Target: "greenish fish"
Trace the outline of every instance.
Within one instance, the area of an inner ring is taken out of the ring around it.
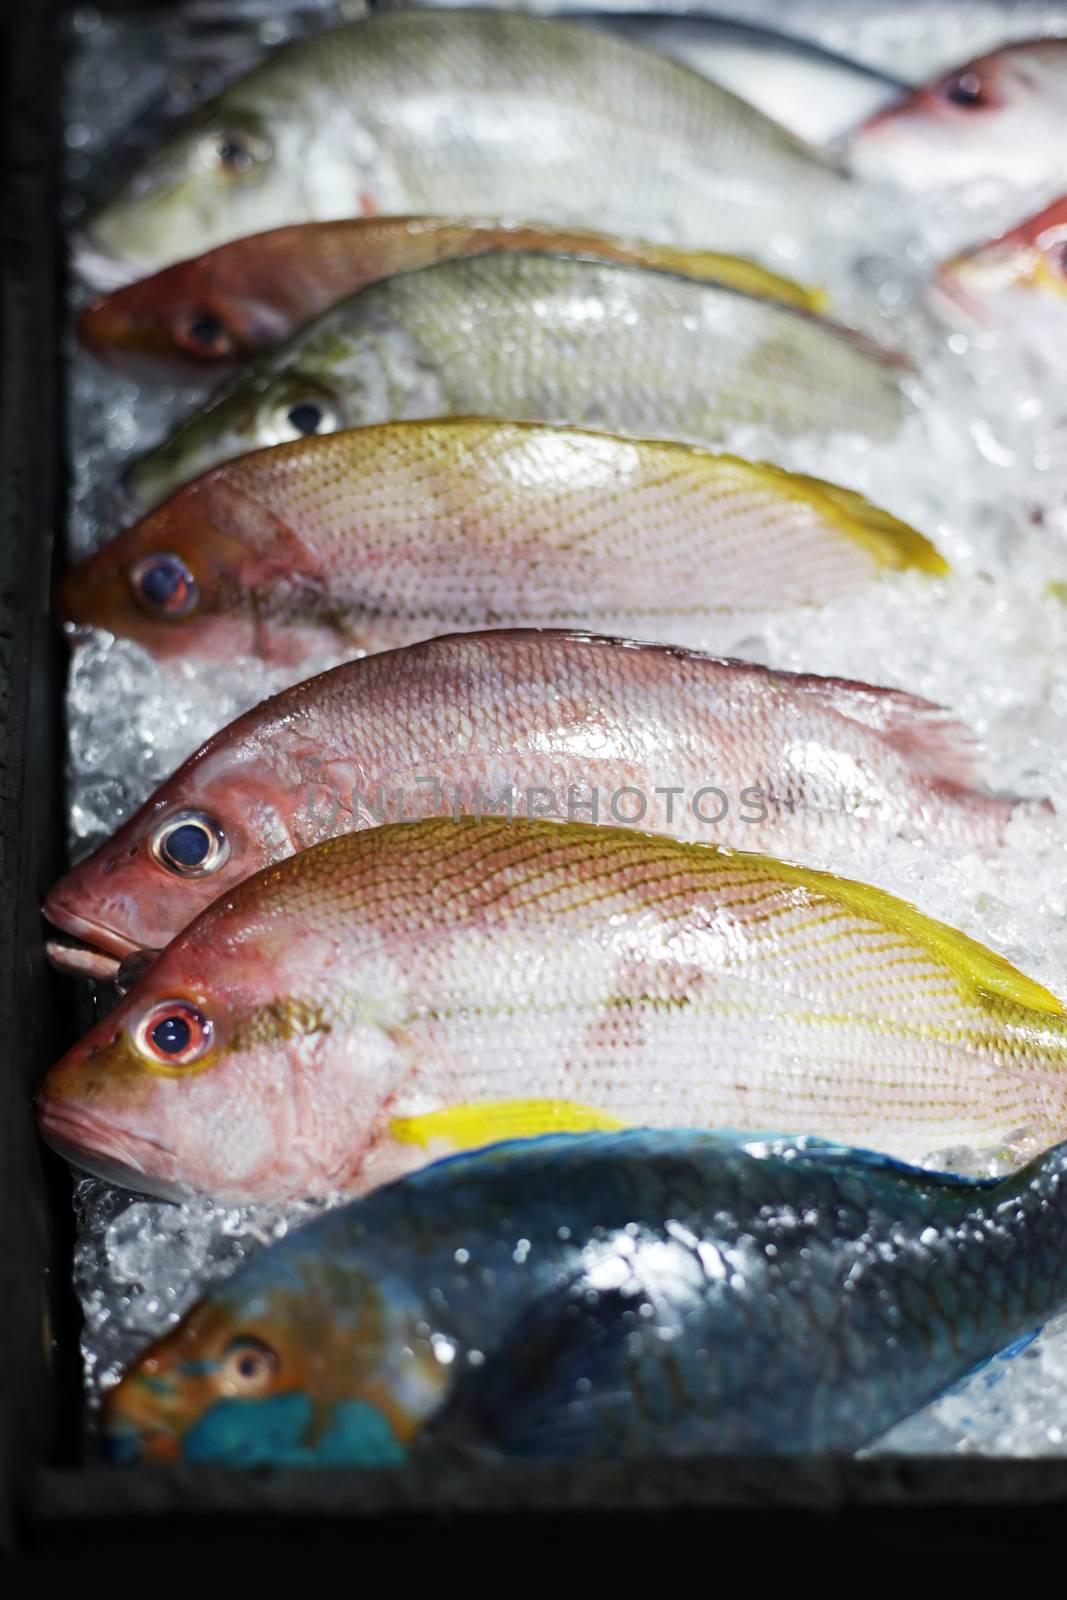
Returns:
[[[528,1140],[445,1161],[313,1222],[236,1271],[135,1362],[105,1403],[104,1433],[115,1461],[394,1466],[447,1449],[485,1458],[612,1459],[718,1452],[785,1454],[863,1447],[1067,1304],[1067,1149],[1062,1144],[1008,1179],[967,1182],[809,1138],[638,1131]]]
[[[617,433],[708,445],[728,442],[740,427],[761,426],[784,438],[852,433],[883,440],[894,435],[905,413],[899,359],[857,335],[802,311],[665,271],[549,254],[494,253],[396,275],[338,303],[283,344],[253,361],[161,445],[130,468],[125,484],[133,510],[145,511],[194,475],[257,448],[371,423],[463,415],[565,423]]]
[[[560,21],[525,16],[457,11],[443,16],[410,14],[366,18],[282,48],[203,107],[179,135],[148,157],[90,223],[78,246],[77,267],[95,287],[110,289],[238,237],[293,223],[400,214],[483,216],[607,229],[677,244],[731,251],[764,250],[771,239],[793,246],[824,229],[853,186],[835,162],[810,148],[746,102],[655,51]]]

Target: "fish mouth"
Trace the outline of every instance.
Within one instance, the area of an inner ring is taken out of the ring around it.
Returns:
[[[163,1200],[178,1202],[189,1198],[188,1192],[149,1169],[146,1163],[171,1154],[162,1145],[126,1129],[117,1128],[96,1116],[89,1110],[43,1092],[37,1097],[36,1109],[40,1134],[56,1153],[80,1169],[107,1182]]]
[[[937,271],[928,288],[928,299],[935,310],[949,315],[952,320],[959,320],[961,315],[970,327],[993,327],[994,323],[982,301],[967,290],[957,274],[948,264]]]
[[[61,932],[71,936],[73,943],[55,939],[47,941],[46,949],[52,964],[61,970],[79,975],[112,979],[125,958],[140,954],[145,947],[109,926],[74,911],[57,898],[47,895],[41,908],[47,921]]]
[[[77,277],[96,293],[100,294],[113,292],[146,275],[151,269],[132,258],[125,258],[105,249],[95,242],[90,234],[83,231],[74,235],[71,240],[71,261],[73,270]]]

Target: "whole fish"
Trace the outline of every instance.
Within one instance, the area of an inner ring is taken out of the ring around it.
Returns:
[[[388,1468],[445,1449],[479,1457],[606,1459],[719,1452],[765,1454],[855,1450],[871,1442],[1067,1304],[1067,1153],[1061,1145],[1010,1178],[968,1182],[808,1138],[675,1131],[545,1137],[443,1162],[315,1220],[236,1270],[140,1356],[105,1400],[102,1429],[115,1462],[183,1460],[240,1467],[318,1463]]]
[[[561,252],[663,268],[812,311],[824,309],[826,296],[740,257],[548,228],[428,217],[362,218],[287,227],[231,242],[97,299],[80,315],[79,336],[98,355],[114,363],[210,370],[232,366],[261,350],[277,345],[317,314],[376,280],[443,260],[504,250]]]
[[[865,178],[886,179],[913,189],[959,185],[975,178],[994,177],[1012,185],[1043,184],[1067,177],[1067,157],[1061,133],[1067,108],[1067,39],[1041,38],[1012,43],[949,71],[863,123],[845,142],[850,168]]]
[[[1067,335],[1067,197],[1063,197],[1001,236],[956,255],[938,269],[933,297],[935,304],[979,324],[995,328],[1030,347],[1059,352]]]
[[[660,647],[556,632],[498,632],[444,638],[344,665],[270,699],[223,729],[185,763],[109,841],[58,883],[44,902],[50,922],[118,959],[139,947],[162,947],[216,898],[259,869],[333,835],[406,817],[494,810],[622,824],[780,854],[818,856],[844,843],[858,864],[900,834],[973,849],[995,846],[1016,806],[1039,807],[978,789],[970,736],[938,707],[893,690],[787,672]],[[83,968],[92,957],[55,947],[62,964]]]
[[[881,439],[894,436],[904,414],[899,360],[858,336],[790,308],[662,271],[553,255],[497,253],[435,265],[377,283],[331,308],[274,350],[257,358],[159,446],[134,464],[123,480],[131,508],[143,511],[200,471],[253,449],[352,426],[404,419],[473,415],[565,423],[702,444],[722,444],[737,428],[760,423],[787,437],[851,432]]]
[[[506,625],[564,625],[702,644],[716,614],[817,604],[856,590],[888,570],[948,571],[937,551],[921,535],[854,492],[806,476],[681,445],[507,422],[451,420],[381,425],[300,441],[240,457],[191,483],[68,575],[57,610],[69,626],[97,625],[134,639],[157,656],[214,661],[252,654],[294,664],[408,643],[439,633]]]
[[[917,1159],[951,1147],[1044,1147],[1067,1129],[1067,1022],[1060,1000],[991,951],[880,890],[775,859],[618,828],[481,816],[390,824],[324,841],[231,888],[168,946],[122,1001],[45,1076],[37,1103],[42,1133],[60,1152],[107,1179],[171,1197],[203,1192],[233,1203],[366,1191],[442,1154],[517,1136],[641,1125],[751,1128],[791,1126]]]
[[[740,252],[766,245],[769,214],[776,234],[798,240],[819,229],[850,189],[845,174],[752,107],[667,58],[599,32],[544,18],[459,11],[446,16],[413,14],[370,17],[282,48],[204,107],[185,130],[148,159],[89,225],[78,255],[79,271],[98,287],[112,288],[235,238],[287,224],[359,215],[434,214],[548,221]]]

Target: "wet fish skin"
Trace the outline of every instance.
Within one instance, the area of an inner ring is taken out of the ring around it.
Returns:
[[[283,225],[357,215],[437,214],[541,220],[743,252],[765,242],[767,205],[774,202],[776,230],[806,237],[850,188],[839,169],[742,101],[653,51],[551,18],[460,11],[441,17],[415,14],[369,17],[282,48],[208,104],[178,136],[150,157],[89,224],[78,255],[79,270],[98,288],[112,288],[232,239]]]
[[[229,891],[174,940],[110,1014],[46,1074],[37,1103],[42,1134],[63,1154],[107,1179],[171,1197],[203,1192],[231,1203],[365,1192],[442,1154],[519,1135],[647,1125],[761,1128],[791,1126],[915,1159],[951,1148],[1045,1148],[1067,1129],[1067,1023],[1060,1000],[992,952],[879,890],[769,858],[617,828],[488,818],[395,823],[329,840],[273,866]]]
[[[1057,351],[1067,336],[1067,198],[1061,198],[998,237],[962,252],[938,268],[931,298],[935,307],[953,320],[963,319],[998,330],[1029,349]]]
[[[852,432],[883,440],[896,434],[905,413],[898,360],[856,335],[785,307],[662,271],[551,255],[492,254],[437,265],[374,284],[327,311],[283,344],[252,362],[158,447],[133,464],[122,480],[130,509],[141,514],[183,483],[224,460],[305,434],[391,421],[469,415],[561,423],[714,446],[745,425],[763,424],[784,438]]]
[[[687,645],[704,644],[718,614],[820,604],[853,592],[888,572],[909,570],[944,576],[948,566],[927,539],[857,493],[807,476],[667,442],[626,439],[576,430],[474,418],[380,425],[294,442],[240,457],[189,484],[70,573],[56,605],[69,627],[100,626],[136,640],[157,657],[218,661],[256,655],[297,667],[421,640],[435,634],[497,626],[563,625]],[[179,610],[145,595],[144,574],[178,559],[192,583]]]
[[[940,708],[895,691],[828,678],[806,676],[655,646],[556,632],[515,632],[454,636],[346,664],[264,702],[216,735],[178,770],[114,836],[55,885],[43,907],[53,924],[121,958],[135,947],[161,948],[216,898],[259,870],[333,835],[405,816],[511,809],[561,820],[594,818],[609,826],[638,820],[643,829],[794,857],[824,860],[828,849],[847,843],[855,872],[900,834],[952,847],[994,849],[1019,802],[980,789],[969,735]],[[205,873],[168,860],[159,843],[182,825],[221,832],[227,844]]]
[[[1056,183],[1067,176],[1061,133],[1067,102],[1067,39],[1043,38],[1015,42],[953,69],[861,124],[843,143],[850,168],[861,177],[885,180],[916,190],[960,185],[977,178],[995,178],[1013,186]]]
[[[237,1270],[137,1359],[104,1401],[104,1437],[116,1461],[181,1459],[238,1466],[325,1463],[387,1468],[442,1446],[488,1457],[610,1459],[711,1452],[775,1454],[859,1449],[1067,1304],[1067,1218],[1062,1144],[1011,1178],[966,1182],[807,1138],[674,1131],[546,1137],[443,1162],[310,1223]]]
[[[258,351],[276,346],[316,315],[375,280],[443,260],[501,250],[564,252],[657,266],[813,311],[824,310],[827,297],[744,258],[539,226],[430,217],[386,217],[296,225],[236,240],[92,301],[79,318],[79,335],[95,354],[118,366],[199,373],[231,368]]]

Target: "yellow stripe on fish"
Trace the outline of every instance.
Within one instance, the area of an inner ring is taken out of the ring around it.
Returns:
[[[460,1152],[503,1140],[533,1137],[550,1133],[573,1133],[620,1130],[626,1125],[618,1117],[592,1107],[559,1100],[517,1100],[460,1105],[418,1116],[392,1119],[389,1129],[398,1142],[438,1151],[445,1149]]]

